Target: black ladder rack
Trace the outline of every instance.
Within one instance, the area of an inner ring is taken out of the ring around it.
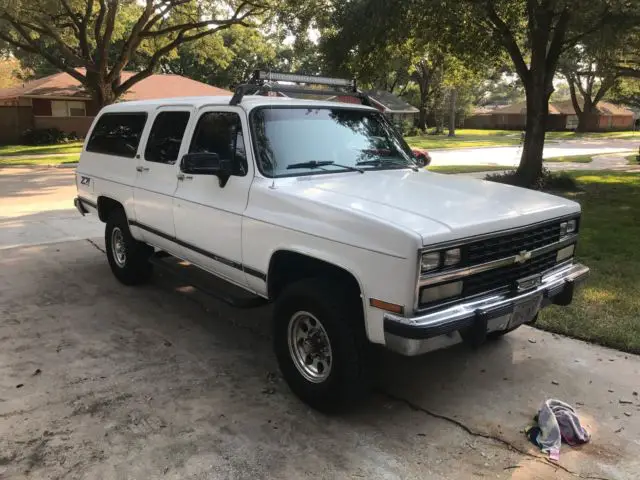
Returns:
[[[355,79],[351,80],[318,76],[298,74],[294,74],[256,70],[252,76],[248,83],[239,85],[235,90],[233,97],[230,101],[230,105],[238,105],[242,100],[245,95],[255,95],[266,94],[270,92],[283,93],[311,94],[315,95],[332,96],[344,95],[359,98],[364,106],[373,106],[368,96],[357,88],[357,84]],[[331,86],[335,89],[314,89],[291,85],[283,85],[272,82],[285,81],[293,83],[299,83]]]

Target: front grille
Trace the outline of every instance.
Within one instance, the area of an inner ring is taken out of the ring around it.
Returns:
[[[504,287],[512,289],[516,289],[516,281],[525,277],[546,271],[556,265],[556,258],[557,252],[553,251],[540,256],[529,261],[521,265],[512,265],[476,274],[464,279],[463,296],[470,296]]]
[[[509,233],[474,242],[466,246],[465,251],[465,264],[470,265],[480,264],[504,258],[515,255],[522,251],[529,251],[560,241],[560,221],[556,221],[545,225],[535,227],[514,233]]]

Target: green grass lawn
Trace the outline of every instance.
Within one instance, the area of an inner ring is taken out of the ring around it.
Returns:
[[[622,173],[607,171],[569,172],[578,182],[584,191],[576,193],[567,193],[566,196],[580,202],[583,209],[577,258],[591,268],[591,276],[576,296],[572,305],[568,307],[553,306],[541,312],[537,327],[633,353],[640,353],[640,250],[639,246],[640,232],[640,175],[632,173]]]
[[[430,149],[440,149],[463,148],[484,147],[518,145],[520,142],[520,131],[494,130],[458,129],[455,137],[449,137],[446,135],[421,135],[404,138],[411,147]]]
[[[547,132],[546,137],[547,140],[562,140],[585,139],[622,139],[626,140],[633,139],[640,139],[640,131],[614,131],[610,132],[587,132],[583,133],[575,132]]]
[[[519,145],[521,132],[517,130],[490,130],[468,129],[457,129],[455,138],[445,135],[423,135],[404,137],[408,144],[412,147],[430,149],[441,149],[489,147]],[[620,132],[590,132],[586,133],[568,132],[547,132],[546,139],[552,141],[586,139],[618,139],[623,140],[640,139],[640,131],[624,131]]]
[[[561,163],[565,163],[569,162],[574,163],[590,163],[593,159],[593,155],[572,155],[568,156],[561,156],[546,158],[544,158],[543,162]]]
[[[10,145],[0,146],[0,157],[5,156],[28,155],[26,156],[55,154],[63,154],[80,153],[83,143],[81,142],[71,142],[66,144],[44,145],[39,146],[19,145]]]
[[[450,174],[467,173],[498,171],[511,170],[512,168],[503,166],[487,165],[459,165],[455,166],[432,166],[428,167],[428,170],[438,173]]]
[[[80,153],[76,153],[74,154],[60,155],[45,157],[31,157],[26,155],[18,157],[4,157],[0,156],[0,167],[4,166],[27,165],[55,165],[78,162]]]

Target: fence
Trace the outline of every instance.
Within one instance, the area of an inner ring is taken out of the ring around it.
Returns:
[[[31,107],[23,106],[0,106],[0,145],[12,144],[19,143],[23,132],[28,129],[33,127],[33,117],[31,111]]]

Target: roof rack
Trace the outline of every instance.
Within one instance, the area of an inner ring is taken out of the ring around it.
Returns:
[[[256,69],[248,83],[240,85],[236,88],[233,96],[230,101],[230,105],[236,105],[240,103],[245,95],[255,95],[264,94],[269,92],[292,93],[334,96],[342,94],[355,97],[361,100],[363,105],[372,106],[369,97],[357,88],[357,84],[355,79],[350,80],[346,79],[291,73],[285,73],[257,70]],[[334,87],[333,89],[318,89],[306,88],[298,86],[273,83],[273,82],[283,81],[292,83],[322,85]]]

